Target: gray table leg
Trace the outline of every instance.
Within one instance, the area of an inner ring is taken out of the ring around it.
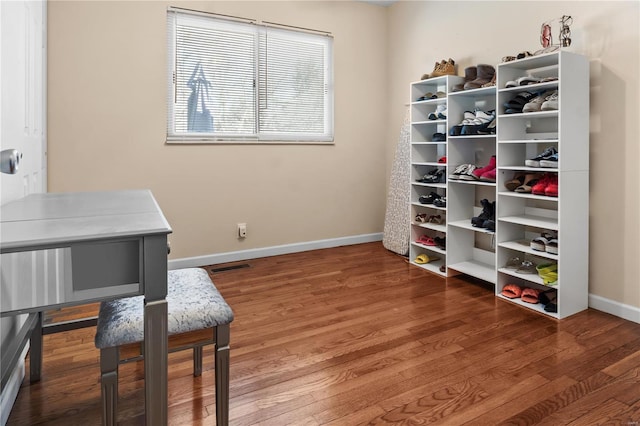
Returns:
[[[162,426],[167,425],[168,409],[168,394],[167,387],[168,373],[167,369],[168,361],[167,304],[166,300],[167,286],[167,240],[166,235],[145,237],[144,244],[144,291],[145,297],[144,320],[145,388],[145,402],[146,426]]]
[[[30,336],[30,350],[29,354],[30,368],[30,383],[35,383],[41,380],[42,355],[43,347],[43,335],[42,331],[43,321],[43,312],[38,312],[38,318]]]
[[[216,425],[225,426],[229,424],[229,361],[230,327],[228,323],[224,325],[218,325],[215,330],[216,335],[215,340],[215,383],[216,405]]]

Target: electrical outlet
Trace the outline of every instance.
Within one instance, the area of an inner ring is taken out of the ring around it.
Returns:
[[[246,223],[238,223],[237,227],[238,231],[238,237],[241,238],[246,238],[247,236],[247,227]]]

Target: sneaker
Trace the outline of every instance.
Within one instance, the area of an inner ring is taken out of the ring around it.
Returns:
[[[557,175],[549,173],[545,173],[542,177],[532,188],[531,192],[535,195],[543,195],[552,196],[547,193],[547,188],[555,182],[555,192],[557,197]]]
[[[555,93],[557,94],[557,89],[552,91],[547,91],[537,96],[526,104],[525,104],[521,112],[537,112],[541,110],[542,104],[546,101],[548,97]]]
[[[559,153],[556,152],[556,153],[548,157],[542,158],[539,162],[540,167],[547,168],[558,168]]]
[[[478,179],[473,173],[476,168],[476,166],[474,165],[468,164],[466,170],[458,176],[460,180],[465,180],[474,181]]]
[[[470,165],[468,164],[463,164],[458,166],[454,169],[453,173],[449,175],[449,179],[452,180],[456,180],[460,179],[460,177],[466,170]]]
[[[546,148],[542,153],[531,159],[529,159],[525,161],[525,165],[529,167],[541,167],[540,162],[540,161],[548,158],[552,156],[558,152],[554,146]]]
[[[439,105],[437,105],[436,110],[428,115],[428,119],[431,120],[446,119],[446,114],[447,106],[443,104]]]
[[[495,111],[484,112],[480,110],[476,110],[475,114],[475,118],[466,124],[463,125],[461,131],[461,135],[473,135],[477,134],[478,130],[482,128],[487,125],[494,120],[495,116]]]
[[[550,176],[548,185],[545,189],[545,195],[551,197],[558,197],[558,178],[557,174],[554,174]]]
[[[557,110],[558,110],[558,98],[559,96],[557,90],[556,90],[547,97],[545,102],[542,103],[541,108],[542,111]]]

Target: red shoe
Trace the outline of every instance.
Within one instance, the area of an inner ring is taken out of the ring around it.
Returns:
[[[491,182],[496,182],[496,170],[495,168],[491,170],[484,173],[480,176],[480,180],[482,181]]]
[[[492,170],[496,169],[496,155],[492,155],[489,164],[484,167],[480,168],[476,168],[473,172],[473,176],[477,179],[480,179],[481,176],[486,173]]]
[[[545,191],[546,191],[547,186],[551,183],[550,180],[551,175],[547,173],[542,176],[542,177],[532,188],[532,194],[537,195],[546,195]]]
[[[558,176],[556,175],[551,175],[549,180],[551,180],[545,189],[545,195],[547,196],[554,197],[558,197]]]

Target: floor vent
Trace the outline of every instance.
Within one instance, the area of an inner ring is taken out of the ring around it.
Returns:
[[[238,269],[246,268],[250,267],[250,265],[245,263],[246,264],[241,264],[223,267],[215,268],[210,268],[210,272],[213,273],[221,272]]]

